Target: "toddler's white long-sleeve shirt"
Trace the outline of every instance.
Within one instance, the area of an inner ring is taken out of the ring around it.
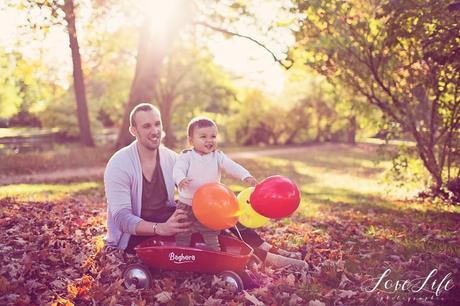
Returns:
[[[220,182],[221,176],[221,172],[223,171],[235,179],[243,180],[252,175],[243,167],[229,158],[222,151],[216,151],[203,155],[198,154],[195,150],[186,150],[178,157],[174,166],[173,177],[175,184],[178,185],[185,178],[190,178],[191,180],[190,184],[185,189],[179,189],[179,200],[185,204],[192,205],[193,196],[198,188],[207,183],[214,182]]]

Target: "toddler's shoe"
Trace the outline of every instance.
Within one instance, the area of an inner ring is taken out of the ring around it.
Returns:
[[[302,268],[308,269],[308,265],[305,261],[298,259],[287,257],[281,255],[275,254],[268,252],[266,257],[265,264],[268,266],[278,267],[282,267],[290,265]]]
[[[287,257],[297,259],[301,259],[302,257],[302,253],[300,252],[292,252],[281,249],[274,246],[272,246],[269,251],[271,253],[278,254]]]

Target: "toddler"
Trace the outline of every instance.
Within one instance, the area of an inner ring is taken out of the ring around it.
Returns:
[[[184,151],[177,159],[173,172],[173,179],[179,189],[179,201],[176,207],[185,211],[188,216],[193,222],[192,230],[190,232],[182,233],[176,235],[176,244],[179,246],[190,246],[191,236],[193,232],[200,232],[208,248],[219,252],[220,248],[218,238],[219,231],[217,231],[207,228],[199,222],[193,214],[192,209],[192,201],[194,194],[198,188],[207,183],[214,182],[220,182],[222,171],[235,178],[241,180],[246,184],[254,187],[257,183],[256,179],[243,167],[229,158],[222,152],[217,150],[217,136],[218,132],[217,127],[214,121],[206,117],[196,117],[189,122],[187,132],[189,142],[192,148]]]

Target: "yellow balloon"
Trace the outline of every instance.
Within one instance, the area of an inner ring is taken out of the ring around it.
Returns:
[[[257,228],[265,225],[268,223],[269,219],[257,213],[252,207],[249,201],[250,196],[254,189],[254,187],[249,187],[240,192],[237,197],[239,203],[242,209],[241,214],[239,218],[239,222],[246,227],[251,228]]]

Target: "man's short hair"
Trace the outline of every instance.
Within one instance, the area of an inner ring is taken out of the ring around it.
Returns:
[[[217,126],[215,122],[211,119],[207,117],[201,116],[200,116],[192,119],[189,123],[187,129],[187,135],[192,138],[195,127],[196,128],[209,127],[212,127],[213,126],[217,128]]]
[[[130,126],[136,127],[136,123],[134,119],[136,113],[140,111],[148,111],[152,110],[157,112],[159,115],[160,113],[159,109],[150,103],[140,103],[134,107],[130,113],[129,120]]]

